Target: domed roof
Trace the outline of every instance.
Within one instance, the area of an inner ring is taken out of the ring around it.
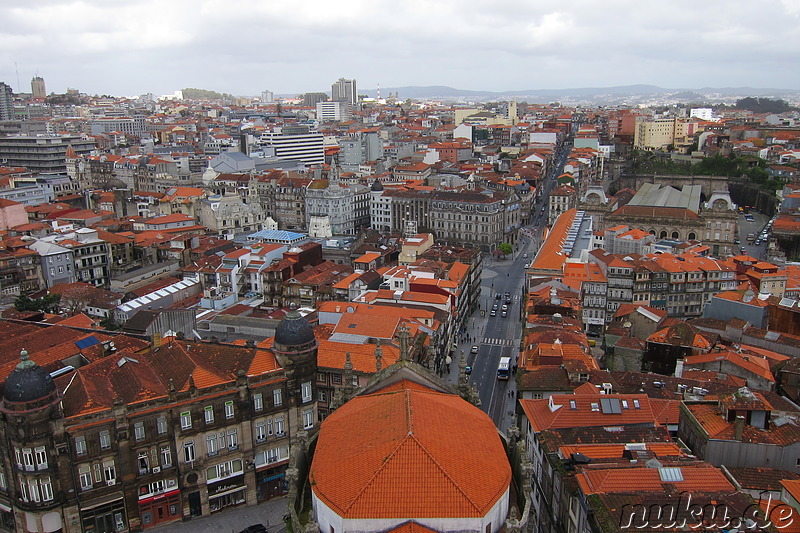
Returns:
[[[5,382],[3,394],[5,400],[11,402],[29,402],[41,399],[55,391],[55,385],[49,373],[44,369],[40,367],[33,361],[28,358],[28,353],[23,349],[21,353],[21,361],[8,377]]]
[[[380,181],[376,178],[373,183],[371,187],[371,191],[374,192],[379,192],[384,190],[384,187]]]
[[[309,476],[314,495],[345,519],[373,518],[378,519],[484,517],[508,490],[511,480],[511,469],[501,440],[493,421],[478,408],[455,395],[442,393],[409,380],[404,380],[362,396],[357,396],[330,414],[322,424]],[[407,488],[424,487],[426,498]]]
[[[296,308],[292,307],[279,324],[275,332],[274,342],[281,345],[290,346],[302,345],[315,341],[314,331],[308,321],[298,312]]]

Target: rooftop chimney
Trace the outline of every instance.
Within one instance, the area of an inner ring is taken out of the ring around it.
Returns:
[[[745,423],[745,417],[740,415],[736,417],[734,428],[734,439],[738,441],[742,441],[744,427]]]

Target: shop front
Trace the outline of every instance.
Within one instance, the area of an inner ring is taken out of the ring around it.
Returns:
[[[208,489],[209,508],[212,513],[228,507],[234,506],[246,503],[246,492],[247,488],[245,483],[244,474],[228,478],[218,482],[209,484]]]
[[[284,495],[288,493],[288,486],[285,479],[285,465],[277,467],[266,468],[256,472],[256,479],[257,481],[256,488],[257,502],[261,503],[276,497]]]
[[[116,533],[127,531],[126,515],[125,510],[124,500],[121,496],[111,501],[92,506],[82,507],[80,511],[81,519],[84,533]]]
[[[175,479],[169,479],[141,486],[139,490],[139,511],[143,528],[149,528],[181,519],[181,496]]]
[[[14,515],[10,503],[0,499],[0,529],[10,531],[15,531],[15,526]]]

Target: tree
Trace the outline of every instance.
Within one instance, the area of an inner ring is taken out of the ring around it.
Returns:
[[[33,299],[25,295],[21,295],[15,300],[14,305],[18,311],[27,311],[51,313],[56,313],[58,310],[61,297],[59,294],[49,294],[37,299]]]
[[[513,252],[513,248],[511,244],[505,242],[498,244],[498,249],[505,255],[509,255]]]

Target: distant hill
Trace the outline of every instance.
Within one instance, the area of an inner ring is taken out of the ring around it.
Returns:
[[[182,89],[183,98],[191,100],[233,100],[234,98],[231,94],[225,93],[220,93],[215,91],[193,88]]]
[[[726,100],[753,96],[779,98],[800,99],[800,90],[743,87],[725,88],[706,87],[701,89],[683,88],[669,89],[647,84],[620,86],[553,89],[534,89],[499,91],[481,91],[460,89],[447,86],[422,86],[380,87],[381,97],[387,97],[390,93],[396,94],[400,100],[411,99],[473,100],[480,101],[514,98],[531,102],[548,102],[566,100],[572,102],[582,102],[596,104],[606,104],[646,102],[654,98],[660,100],[664,99],[679,102],[720,102]],[[373,97],[377,97],[377,89],[360,90],[360,93]]]

